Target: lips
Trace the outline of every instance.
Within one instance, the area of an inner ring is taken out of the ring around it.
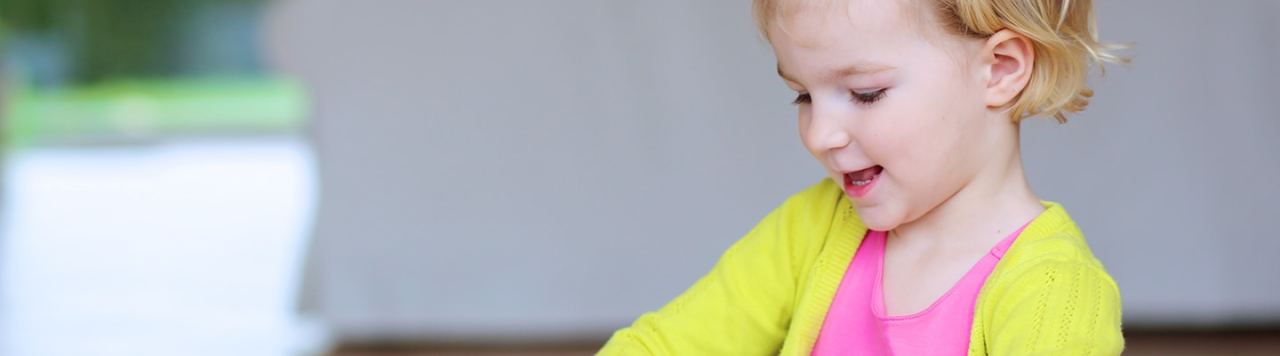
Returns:
[[[850,172],[844,174],[844,188],[847,194],[855,198],[860,198],[868,194],[878,180],[880,174],[883,170],[882,166],[877,165],[856,171]]]

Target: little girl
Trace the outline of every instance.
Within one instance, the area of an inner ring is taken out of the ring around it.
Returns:
[[[1120,299],[1116,284],[1091,253],[1080,232],[1060,204],[1037,199],[1024,176],[1019,149],[1019,120],[1041,114],[1065,121],[1065,113],[1083,111],[1092,92],[1084,85],[1090,62],[1117,61],[1112,48],[1097,41],[1089,0],[754,0],[757,23],[775,51],[778,75],[795,91],[802,142],[831,176],[788,199],[724,254],[709,274],[660,310],[643,315],[632,325],[616,332],[600,354],[609,355],[965,355],[1117,355],[1123,348]]]

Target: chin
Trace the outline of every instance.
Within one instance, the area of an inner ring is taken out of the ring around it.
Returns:
[[[874,206],[872,207],[856,207],[855,210],[863,224],[869,229],[877,231],[889,231],[897,227],[903,223],[901,216],[895,213],[895,209],[887,206]]]

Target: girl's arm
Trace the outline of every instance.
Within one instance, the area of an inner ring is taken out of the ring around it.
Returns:
[[[758,225],[725,252],[710,272],[682,294],[657,311],[644,314],[630,326],[615,333],[598,355],[760,355],[777,353],[789,327],[800,274],[816,255],[830,223],[835,201],[822,196],[816,186],[791,198],[764,218]]]

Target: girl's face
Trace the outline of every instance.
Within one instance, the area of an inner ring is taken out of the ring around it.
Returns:
[[[900,1],[850,0],[832,7],[816,6],[797,9],[768,30],[780,73],[787,85],[798,92],[799,130],[803,143],[851,199],[862,220],[871,229],[886,231],[917,219],[949,199],[974,179],[985,160],[981,142],[994,125],[983,99],[984,79],[975,59],[983,41],[948,34],[920,10],[903,7]]]

